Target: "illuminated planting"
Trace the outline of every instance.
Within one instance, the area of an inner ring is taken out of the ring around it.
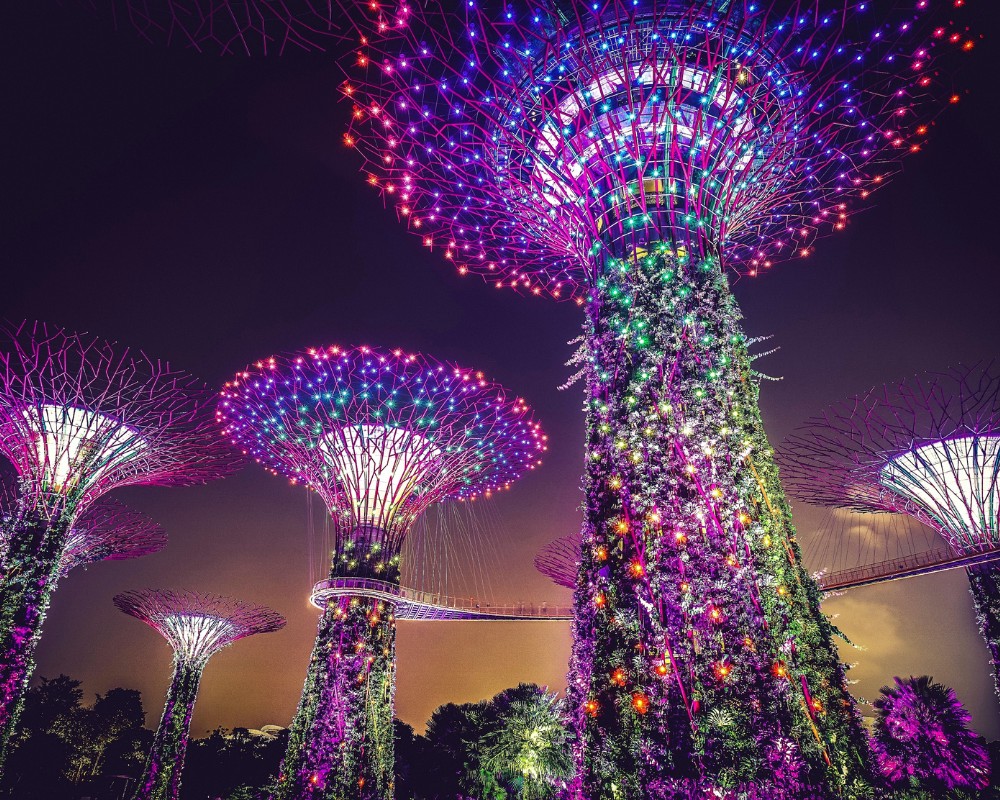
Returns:
[[[156,44],[222,55],[279,55],[290,52],[324,51],[338,31],[333,6],[321,0],[288,0],[278,3],[267,0],[159,0],[80,0],[81,4],[99,16],[111,19],[116,26],[130,26],[143,40]]]
[[[498,287],[575,301],[586,308],[585,342],[580,359],[588,386],[587,496],[569,688],[577,735],[577,794],[639,800],[676,793],[759,791],[768,797],[862,793],[871,773],[868,749],[814,585],[804,570],[757,406],[758,388],[726,270],[756,275],[781,258],[810,255],[816,235],[846,227],[851,209],[885,183],[900,155],[920,150],[942,91],[940,55],[973,48],[975,41],[949,20],[951,2],[916,0],[911,4],[849,0],[636,0],[427,3],[344,1],[356,41],[343,90],[355,107],[345,143],[362,153],[369,183],[395,205],[402,221],[464,274],[477,272]]]
[[[97,500],[111,490],[128,485],[182,485],[200,483],[226,473],[234,462],[213,427],[209,406],[211,393],[189,376],[171,369],[168,365],[90,337],[39,324],[26,324],[6,331],[0,344],[0,452],[10,463],[16,476],[15,506],[4,518],[4,571],[0,585],[0,764],[14,726],[33,666],[33,654],[58,576],[75,563],[102,558],[126,542],[89,537],[89,555],[72,533],[93,529],[85,516]]]
[[[572,589],[576,587],[579,568],[580,553],[582,545],[579,536],[570,534],[552,541],[541,549],[534,559],[534,564],[537,570],[559,586]]]
[[[192,592],[150,589],[124,592],[115,596],[114,603],[119,610],[144,622],[164,637],[173,650],[173,672],[163,712],[134,800],[174,800],[178,797],[192,714],[203,670],[212,655],[236,641],[252,635],[280,630],[285,624],[285,618],[268,608],[217,595]]]
[[[329,580],[323,583],[324,609],[275,795],[281,799],[387,800],[393,796],[393,717],[395,622],[394,604],[384,598],[398,593],[401,545],[415,520],[430,504],[490,495],[538,464],[546,439],[526,404],[479,373],[397,350],[328,347],[257,362],[224,386],[217,416],[233,443],[272,471],[307,486],[322,498],[333,520],[334,543]]]
[[[880,387],[832,407],[808,421],[783,443],[781,461],[791,494],[809,503],[866,512],[891,512],[908,514],[938,531],[957,553],[970,554],[995,550],[1000,546],[1000,372],[994,363],[958,367],[945,373],[914,377],[898,384]],[[1000,688],[1000,573],[994,561],[967,568],[980,627],[990,649],[997,683]]]

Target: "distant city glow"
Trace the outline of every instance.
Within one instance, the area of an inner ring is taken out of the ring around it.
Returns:
[[[1000,435],[975,435],[944,440],[919,446],[890,460],[880,472],[880,484],[915,504],[924,515],[930,518],[952,544],[961,548],[1000,544]]]
[[[43,480],[51,491],[63,492],[98,482],[104,474],[123,465],[146,449],[147,445],[137,432],[111,417],[84,409],[65,406],[45,404],[24,409],[23,415],[34,437],[33,446],[35,458],[42,471]]]
[[[439,464],[441,450],[424,437],[404,429],[369,424],[336,427],[318,443],[345,494],[357,518],[362,522],[375,525],[394,518],[411,496],[420,492],[420,485]]]

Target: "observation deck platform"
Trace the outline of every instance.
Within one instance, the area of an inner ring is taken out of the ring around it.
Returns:
[[[394,604],[396,620],[431,621],[459,620],[466,621],[569,621],[572,617],[572,608],[565,606],[552,606],[545,603],[520,603],[501,605],[476,602],[475,598],[460,598],[414,590],[376,579],[342,578],[322,581],[314,586],[309,601],[316,607],[322,609],[327,602],[340,596],[368,597]]]
[[[951,569],[968,567],[993,561],[1000,560],[1000,549],[978,553],[958,554],[949,550],[933,550],[867,565],[835,571],[821,576],[818,582],[822,591],[836,591],[933,573]]]

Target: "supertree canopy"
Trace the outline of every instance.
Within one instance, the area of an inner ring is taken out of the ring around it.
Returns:
[[[784,442],[781,459],[791,494],[807,502],[865,512],[891,512],[908,514],[938,531],[958,553],[970,554],[1000,549],[1000,370],[995,363],[982,363],[910,379],[878,388],[834,406],[810,420]],[[979,624],[991,652],[995,675],[1000,688],[1000,572],[993,562],[967,568]]]
[[[539,551],[534,560],[534,564],[537,570],[556,584],[565,588],[575,589],[579,570],[579,559],[581,544],[579,535],[569,534],[554,540],[546,545]]]
[[[74,525],[69,532],[61,559],[61,572],[63,576],[76,567],[107,560],[127,560],[141,557],[158,552],[167,545],[167,537],[162,527],[145,515],[117,501],[109,499],[103,499],[88,510]]]
[[[99,0],[77,0],[80,5],[103,17],[110,17],[116,26],[129,26],[144,40],[157,44],[223,55],[279,55],[287,52],[324,50],[338,31],[333,5],[327,0],[235,0]]]
[[[268,468],[314,490],[325,502],[335,528],[330,579],[321,585],[325,604],[299,708],[294,721],[276,795],[281,798],[391,798],[393,794],[393,709],[395,625],[392,598],[399,581],[399,551],[405,536],[418,515],[434,502],[489,496],[538,464],[546,439],[526,404],[477,372],[397,350],[328,347],[260,361],[237,375],[223,390],[218,416],[232,442]]]
[[[4,517],[4,568],[0,589],[0,755],[6,749],[33,666],[33,654],[51,596],[68,554],[79,553],[79,544],[73,544],[72,531],[88,529],[84,514],[107,492],[127,485],[180,485],[200,483],[226,473],[234,462],[226,445],[214,430],[208,405],[212,394],[192,378],[161,363],[94,338],[39,324],[26,324],[8,331],[0,343],[0,450],[15,470],[17,508]]]
[[[174,800],[178,797],[192,714],[203,670],[212,655],[236,641],[252,635],[280,630],[285,624],[285,618],[268,608],[217,595],[185,591],[147,589],[125,592],[115,596],[114,601],[119,610],[144,622],[165,638],[173,650],[173,672],[163,713],[135,796],[136,800]]]
[[[402,220],[460,269],[536,295],[574,299],[588,311],[582,360],[588,382],[588,470],[570,685],[578,737],[578,790],[589,798],[645,798],[752,787],[769,797],[859,790],[870,771],[869,753],[813,583],[804,571],[757,406],[758,388],[725,270],[757,275],[780,257],[809,256],[816,234],[845,227],[851,207],[886,182],[899,155],[920,149],[943,86],[937,57],[975,42],[925,0],[902,4],[877,0],[545,0],[530,4],[469,0],[460,4],[345,1],[357,44],[343,90],[356,106],[345,142],[364,154],[369,182],[395,204]]]

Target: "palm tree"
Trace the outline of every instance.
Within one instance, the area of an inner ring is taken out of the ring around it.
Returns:
[[[485,736],[483,750],[483,766],[514,785],[520,785],[520,800],[540,800],[551,795],[556,782],[570,777],[572,772],[571,735],[563,717],[562,705],[555,694],[549,694],[543,689],[535,687],[535,691],[525,696],[513,698],[502,710],[495,729]]]
[[[939,796],[938,792],[960,789],[983,789],[989,784],[990,764],[983,739],[970,729],[971,717],[952,689],[932,682],[932,677],[922,676],[905,679],[895,678],[895,687],[882,687],[880,698],[873,703],[877,713],[875,728],[875,748],[883,773],[893,786],[930,791],[933,796]]]

